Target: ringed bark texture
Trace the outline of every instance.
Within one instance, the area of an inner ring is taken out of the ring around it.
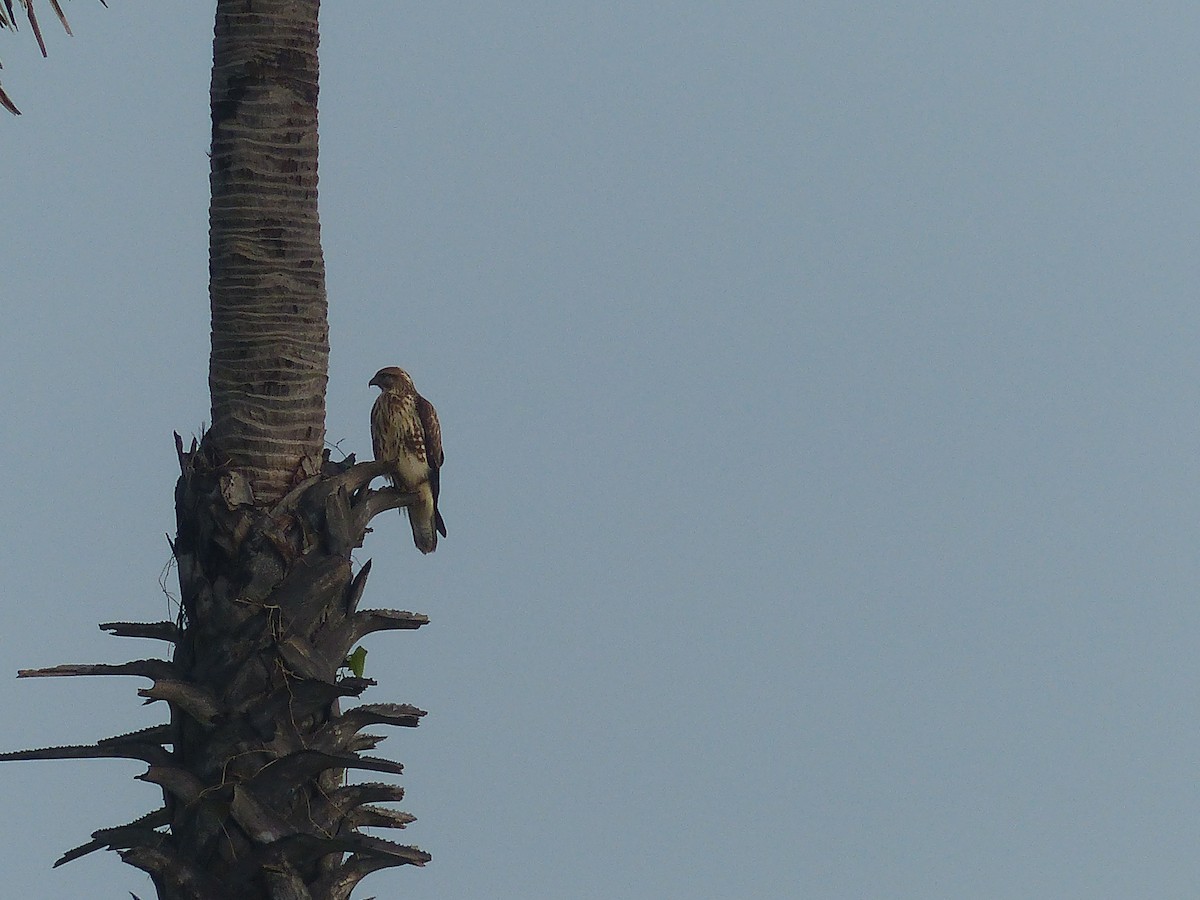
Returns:
[[[318,471],[324,442],[325,395],[328,369],[327,305],[317,206],[318,0],[217,0],[211,99],[212,123],[210,233],[210,290],[212,333],[209,379],[213,414],[205,445],[219,463],[245,475],[258,504],[278,501],[298,479]]]

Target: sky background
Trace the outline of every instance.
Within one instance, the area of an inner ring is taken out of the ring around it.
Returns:
[[[419,730],[396,729],[383,749],[406,764],[404,809],[419,818],[400,838],[434,854],[430,866],[371,875],[355,897],[739,900],[743,898],[1164,898],[1200,893],[1200,616],[1197,547],[1198,137],[1200,6],[1180,3],[646,2],[405,3],[325,3],[322,46],[321,206],[332,332],[328,438],[344,450],[368,455],[369,378],[381,365],[402,364],[440,411],[446,449],[442,506],[450,536],[423,559],[399,517],[382,517],[357,560],[375,559],[365,603],[429,613],[429,628],[368,639],[369,702],[411,702],[431,711]],[[138,706],[139,679],[15,680],[17,667],[134,659],[162,646],[103,635],[97,622],[171,617],[160,582],[173,529],[174,429],[190,436],[207,418],[207,142],[212,3],[70,2],[73,40],[43,11],[50,59],[39,59],[29,33],[0,34],[3,85],[26,115],[0,119],[1,446],[6,479],[0,498],[0,744],[8,749],[89,741],[163,720],[162,708]],[[0,839],[6,896],[55,899],[153,897],[147,877],[104,852],[50,871],[59,853],[158,805],[132,761],[0,765]]]

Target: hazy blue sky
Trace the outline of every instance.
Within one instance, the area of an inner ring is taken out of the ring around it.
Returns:
[[[430,867],[371,876],[358,894],[405,898],[703,900],[754,898],[1167,898],[1200,894],[1197,413],[1200,7],[1189,3],[659,2],[400,3],[327,1],[322,29],[321,206],[332,323],[329,440],[368,454],[369,378],[380,365],[403,364],[440,411],[446,448],[442,503],[450,538],[422,559],[400,517],[384,517],[357,558],[376,560],[366,602],[429,613],[428,629],[369,640],[370,700],[413,702],[431,711],[421,728],[394,734],[384,747],[406,764],[408,839],[434,854]],[[3,84],[26,114],[0,120],[0,288],[4,490],[0,495],[0,744],[7,748],[87,741],[162,720],[163,709],[137,706],[138,679],[15,681],[17,667],[134,658],[159,646],[103,636],[96,622],[169,616],[161,589],[176,472],[171,430],[192,434],[207,416],[207,109],[212,3],[71,2],[73,40],[46,24],[50,60],[37,58],[29,34],[0,35]],[[0,766],[4,896],[53,899],[152,896],[147,878],[105,853],[50,871],[60,852],[156,806],[158,790],[132,780],[140,764],[63,762]]]

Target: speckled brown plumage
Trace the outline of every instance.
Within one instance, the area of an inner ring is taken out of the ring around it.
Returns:
[[[440,469],[444,459],[440,425],[435,408],[417,392],[408,373],[397,367],[386,367],[378,371],[369,383],[382,389],[371,410],[371,432],[375,460],[393,463],[394,471],[389,477],[396,487],[419,494],[420,500],[407,508],[415,545],[425,554],[436,550],[438,533],[446,537],[446,529],[437,505],[440,486]]]

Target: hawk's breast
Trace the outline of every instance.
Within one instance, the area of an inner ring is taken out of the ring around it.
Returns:
[[[385,393],[378,398],[376,408],[373,412],[373,424],[376,428],[379,445],[376,449],[376,456],[393,462],[397,481],[411,490],[429,479],[430,471],[427,461],[423,427],[416,407],[415,397],[411,395],[399,397]]]

